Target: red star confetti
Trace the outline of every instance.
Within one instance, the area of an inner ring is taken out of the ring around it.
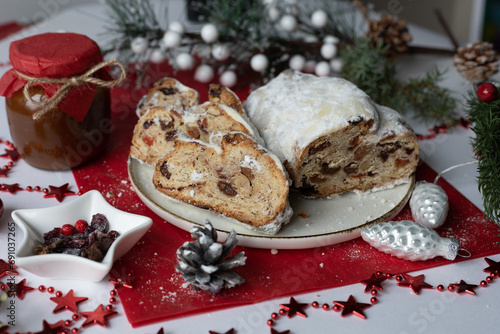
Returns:
[[[401,282],[397,283],[398,286],[411,287],[415,294],[419,294],[419,293],[422,288],[427,288],[432,290],[433,286],[425,282],[424,283],[425,276],[422,274],[414,277],[410,275],[406,274],[402,274],[400,275],[404,278]]]
[[[1,155],[0,156],[1,157],[7,157],[11,159],[12,161],[16,161],[21,157],[19,153],[16,148],[11,148],[13,149],[5,149],[5,153]]]
[[[7,275],[16,275],[20,274],[14,269],[18,267],[17,266],[13,264],[6,262],[2,259],[0,259],[0,278]]]
[[[278,332],[278,331],[272,328],[271,329],[271,334],[289,334],[290,332],[290,330],[286,330],[282,332]]]
[[[212,331],[209,331],[209,334],[235,334],[235,331],[232,327],[231,329],[224,333],[220,333]]]
[[[285,308],[288,312],[288,318],[289,318],[293,317],[296,313],[303,317],[306,318],[307,316],[303,309],[309,305],[310,304],[304,303],[297,303],[295,299],[291,296],[289,304],[280,304],[281,307]]]
[[[68,189],[69,183],[67,183],[59,187],[51,186],[52,185],[49,186],[50,190],[45,196],[44,194],[44,198],[55,197],[58,202],[61,202],[65,197],[66,196],[76,194]]]
[[[369,279],[363,280],[362,279],[361,283],[366,284],[366,288],[365,288],[364,292],[368,292],[373,289],[375,288],[379,290],[383,290],[381,283],[387,279],[385,276],[377,276],[376,273],[373,273]]]
[[[367,317],[363,314],[363,309],[367,308],[373,305],[369,304],[363,303],[358,303],[355,298],[351,295],[350,295],[347,301],[344,302],[340,301],[334,301],[333,303],[338,306],[342,308],[342,311],[341,316],[345,316],[350,314],[352,313],[364,319]]]
[[[74,313],[78,313],[78,308],[77,304],[84,301],[88,299],[87,297],[75,297],[74,295],[74,291],[71,289],[65,296],[57,297],[51,297],[50,300],[58,304],[57,305],[54,309],[52,313],[56,313],[66,309],[69,310]]]
[[[106,318],[117,314],[117,312],[110,310],[106,310],[102,304],[100,304],[94,311],[90,312],[80,312],[80,315],[86,318],[86,320],[82,325],[83,327],[94,324],[98,324],[104,327],[106,326]]]
[[[18,183],[14,183],[16,184],[0,184],[0,191],[7,191],[12,194],[17,193],[15,192],[19,191],[23,190],[23,188],[20,188]]]
[[[160,329],[157,333],[158,334],[164,334],[164,330],[163,327],[161,328]]]
[[[43,322],[43,330],[40,332],[33,333],[36,334],[58,334],[63,333],[68,334],[72,331],[68,328],[63,326],[63,322],[62,320],[54,324],[49,324],[45,319]]]
[[[123,275],[123,272],[121,275],[116,273],[117,272],[114,272],[110,273],[111,277],[108,281],[114,284],[114,288],[117,289],[123,287],[129,288],[133,288],[133,283],[135,280],[135,276],[132,271],[129,274]]]
[[[488,264],[489,266],[486,268],[482,270],[486,272],[494,273],[500,276],[500,261],[498,262],[488,258],[485,258],[485,260]]]
[[[24,294],[29,291],[34,290],[34,288],[25,285],[26,281],[26,279],[24,279],[20,282],[15,284],[11,283],[7,283],[8,287],[9,287],[9,291],[7,292],[10,298],[14,293],[21,301],[24,298]]]
[[[474,290],[474,288],[476,288],[479,286],[477,285],[468,284],[463,280],[461,280],[460,283],[456,283],[450,284],[455,287],[457,293],[459,294],[465,292],[474,295],[476,294]]]

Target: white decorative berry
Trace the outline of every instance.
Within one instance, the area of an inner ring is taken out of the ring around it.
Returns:
[[[229,47],[225,44],[221,44],[217,43],[218,44],[214,44],[212,48],[212,56],[216,59],[220,61],[224,61],[228,59],[230,55],[230,51]]]
[[[181,22],[177,21],[174,21],[169,24],[168,30],[178,33],[179,35],[183,35],[185,32],[185,28],[183,24]]]
[[[341,59],[335,58],[330,61],[330,65],[333,71],[339,73],[341,72],[343,67],[343,63]]]
[[[322,10],[317,10],[312,14],[311,18],[311,22],[314,27],[318,28],[322,28],[327,25],[328,20],[328,16],[326,12]]]
[[[289,61],[289,67],[294,70],[301,71],[303,70],[305,65],[306,61],[305,57],[301,55],[295,55],[291,57]]]
[[[438,256],[442,256],[450,260],[454,260],[457,255],[459,247],[459,241],[452,238],[442,238],[432,229],[413,222],[404,220],[405,221],[393,221],[375,224],[366,227],[361,230],[361,237],[372,246],[383,252],[404,259],[413,261],[430,259]]]
[[[201,38],[207,43],[212,43],[218,40],[219,34],[218,28],[213,24],[208,23],[203,26],[201,30]]]
[[[337,53],[337,46],[334,44],[323,44],[320,50],[322,57],[329,60],[335,57]]]
[[[226,70],[228,71],[224,71],[220,76],[219,80],[221,85],[228,87],[233,87],[237,82],[237,76],[235,72],[230,70]]]
[[[321,61],[316,64],[314,71],[317,76],[327,76],[329,75],[331,70],[330,65],[329,63],[325,61]]]
[[[167,48],[175,48],[179,46],[180,46],[182,40],[182,36],[178,33],[174,31],[170,30],[166,31],[163,37],[163,42]]]
[[[297,27],[297,22],[296,18],[292,15],[284,15],[280,20],[280,25],[283,30],[287,32],[294,32]]]
[[[250,65],[253,70],[257,72],[262,72],[266,70],[268,66],[269,62],[267,57],[265,55],[261,54],[256,54],[251,58]]]
[[[194,59],[192,55],[188,53],[181,53],[176,56],[176,63],[179,69],[184,70],[189,70],[193,68],[195,63]]]
[[[203,83],[207,83],[211,81],[213,79],[214,75],[214,70],[209,65],[203,64],[196,69],[194,76],[194,79],[198,81]]]
[[[335,36],[331,35],[326,35],[323,40],[323,43],[326,44],[337,44],[339,43],[339,39]]]
[[[273,23],[277,22],[279,19],[281,14],[279,9],[277,7],[273,6],[268,9],[267,14],[268,17],[270,22]]]
[[[150,56],[150,62],[157,64],[161,63],[165,60],[166,56],[164,52],[160,49],[157,48],[152,50]]]
[[[414,187],[410,201],[410,206],[413,219],[420,224],[434,229],[439,227],[445,222],[449,208],[448,198],[445,191],[439,186],[433,183],[423,182],[418,182]]]
[[[149,44],[147,39],[143,37],[136,37],[131,43],[131,51],[135,54],[141,54],[145,53],[148,48]]]

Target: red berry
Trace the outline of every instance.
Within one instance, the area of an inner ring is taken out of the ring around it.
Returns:
[[[77,232],[80,233],[84,233],[84,232],[88,226],[88,225],[87,221],[81,219],[77,221],[74,226]]]
[[[498,89],[497,88],[494,84],[488,82],[480,85],[476,92],[476,93],[478,97],[482,102],[489,103],[498,99],[499,97]]]
[[[75,229],[72,224],[64,224],[61,230],[62,234],[68,236],[74,234],[76,230]]]

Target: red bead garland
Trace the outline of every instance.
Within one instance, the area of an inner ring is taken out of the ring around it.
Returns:
[[[487,82],[482,84],[481,84],[476,91],[476,94],[479,100],[483,102],[488,103],[492,102],[498,99],[499,97],[499,93],[497,88],[493,83]]]

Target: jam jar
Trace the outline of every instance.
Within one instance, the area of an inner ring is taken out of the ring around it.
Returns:
[[[103,60],[99,47],[96,43],[84,35],[69,33],[48,33],[25,38],[11,43],[9,51],[10,60],[13,67],[0,80],[0,95],[6,96],[6,111],[12,139],[23,159],[32,166],[44,169],[58,170],[74,168],[87,162],[104,150],[110,133],[113,128],[111,122],[109,84],[101,85],[95,81],[75,83],[72,78],[86,76],[99,79],[104,83],[113,82],[105,67],[99,67]],[[64,85],[68,86],[62,95],[62,99],[53,105],[46,106],[52,96],[59,94]]]

